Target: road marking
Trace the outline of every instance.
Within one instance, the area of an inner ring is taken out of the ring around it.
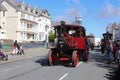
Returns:
[[[84,62],[79,62],[77,66],[77,67],[81,64]]]
[[[16,68],[19,68],[23,66],[21,66],[16,66]]]
[[[3,71],[8,71],[12,70],[12,68],[8,68]]]
[[[62,76],[59,80],[63,80],[68,74],[67,72],[66,74]]]

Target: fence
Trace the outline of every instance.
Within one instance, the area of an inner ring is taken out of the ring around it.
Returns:
[[[22,45],[24,49],[31,48],[41,47],[45,47],[45,44],[43,43],[22,43]],[[12,51],[13,49],[13,44],[2,44],[2,47],[4,51]],[[19,43],[18,42],[18,44],[19,44]]]

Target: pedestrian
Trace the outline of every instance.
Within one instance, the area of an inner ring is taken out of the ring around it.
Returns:
[[[2,44],[0,40],[0,58],[2,59],[6,58],[4,59],[8,60],[8,56],[7,53],[2,50]]]
[[[91,50],[91,42],[88,38],[87,43]]]
[[[20,55],[25,55],[24,50],[21,44],[19,46],[19,51]]]
[[[94,50],[94,45],[95,44],[91,43],[91,50]]]
[[[2,45],[0,40],[0,56],[2,56]]]
[[[109,65],[112,61],[113,59],[112,48],[113,50],[113,45],[112,40],[109,40],[108,44],[107,45],[107,49],[108,59],[108,63]]]
[[[116,44],[117,49],[116,53],[117,51],[117,63],[120,64],[120,40],[118,40]]]
[[[101,53],[104,54],[105,50],[105,42],[101,42]]]
[[[0,49],[2,49],[2,44],[0,40]]]
[[[17,42],[17,41],[16,39],[13,45],[13,49],[12,56],[14,54],[18,54],[18,50],[19,46]]]
[[[118,50],[117,55],[117,63],[120,64],[120,50]]]
[[[113,47],[112,51],[113,57],[113,61],[116,61],[117,60],[117,56],[115,55],[117,55],[117,51],[116,42],[113,42]]]

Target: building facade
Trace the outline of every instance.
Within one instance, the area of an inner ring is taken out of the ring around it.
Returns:
[[[39,22],[38,26],[39,24],[39,40],[44,41],[48,40],[48,35],[51,30],[52,30],[51,27],[51,19],[50,15],[47,10],[43,9],[41,10],[37,10],[40,11],[41,14],[39,16],[38,22],[39,20],[38,24]]]
[[[46,37],[44,36],[48,35],[49,31],[50,31],[51,23],[51,18],[48,12],[46,11],[48,10],[36,8],[24,3],[25,2],[17,2],[14,0],[4,0],[0,2],[1,6],[0,11],[0,27],[1,25],[0,32],[0,39],[7,39],[18,40],[19,42],[30,41],[41,41],[46,40]]]
[[[114,23],[112,23],[108,25],[106,29],[106,31],[107,31],[113,35],[113,40],[120,40],[120,24]]]
[[[0,38],[5,39],[6,37],[5,33],[6,35],[6,23],[5,25],[6,21],[6,14],[7,10],[0,2]]]

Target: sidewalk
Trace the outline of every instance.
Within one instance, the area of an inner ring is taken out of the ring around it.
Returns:
[[[43,48],[44,47],[41,47],[37,48],[32,48],[26,49],[24,50],[25,54],[26,55],[20,55],[22,56],[18,55],[13,55],[9,54],[12,52],[7,52],[8,56],[8,61],[2,60],[0,60],[0,64],[11,62],[19,60],[22,60],[35,57],[40,56],[46,56],[48,53],[49,49]]]

